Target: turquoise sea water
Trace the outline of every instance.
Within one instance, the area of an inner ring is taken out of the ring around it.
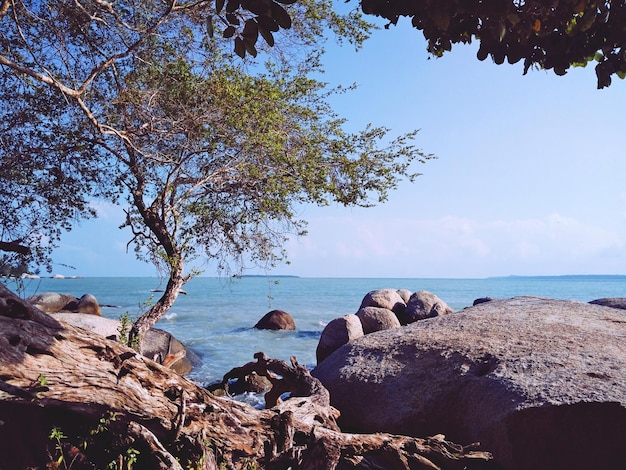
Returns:
[[[585,301],[606,297],[626,297],[626,276],[567,276],[563,277],[515,277],[476,279],[413,279],[254,277],[231,279],[199,277],[191,280],[184,288],[188,295],[180,295],[170,312],[156,326],[167,330],[200,354],[204,363],[190,374],[190,378],[204,384],[219,380],[226,371],[253,360],[254,352],[263,351],[271,357],[288,360],[292,355],[311,368],[315,366],[315,348],[324,325],[334,318],[357,311],[362,299],[369,291],[382,288],[408,289],[412,291],[424,290],[434,293],[456,310],[472,305],[474,299],[481,297],[505,298],[526,295]],[[78,297],[86,293],[93,294],[101,304],[112,305],[102,309],[105,317],[117,319],[126,312],[135,317],[141,312],[140,304],[159,294],[151,291],[163,287],[158,278],[100,278],[54,279],[25,280],[25,291],[21,294],[27,296],[37,292],[51,292],[68,293]],[[251,327],[266,313],[274,308],[289,312],[295,320],[297,331],[259,331]],[[7,287],[14,289],[16,285],[9,283]]]

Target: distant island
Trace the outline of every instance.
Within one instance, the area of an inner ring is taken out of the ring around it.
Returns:
[[[292,275],[251,275],[253,274],[241,275],[236,274],[231,277],[236,278],[300,278],[300,276]]]
[[[547,275],[533,276],[519,275],[499,276],[489,277],[486,279],[513,279],[517,278],[522,279],[533,279],[542,280],[540,279],[551,280],[563,279],[566,280],[588,280],[590,279],[619,280],[623,279],[626,280],[626,275],[606,274],[590,274],[586,275],[582,274],[575,274],[571,275]]]

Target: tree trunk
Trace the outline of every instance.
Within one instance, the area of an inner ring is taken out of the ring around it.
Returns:
[[[173,261],[174,266],[172,267],[166,287],[162,295],[152,307],[138,318],[134,323],[129,333],[129,346],[134,346],[141,354],[143,340],[148,330],[153,327],[164,314],[171,308],[178,296],[181,289],[188,279],[183,273],[184,269],[183,261],[179,258],[177,261]]]
[[[144,357],[125,346],[63,323],[29,305],[0,285],[0,455],[3,468],[139,468],[216,470],[220,468],[251,469],[333,469],[337,468],[434,469],[484,468],[491,455],[445,441],[443,436],[422,439],[384,434],[365,435],[342,433],[334,422],[338,412],[330,406],[327,390],[292,358],[292,364],[267,358],[262,352],[255,355],[257,361],[231,371],[230,378],[254,371],[270,377],[276,389],[266,399],[270,409],[258,410],[246,404],[219,397]],[[277,392],[291,391],[291,398],[280,403]]]

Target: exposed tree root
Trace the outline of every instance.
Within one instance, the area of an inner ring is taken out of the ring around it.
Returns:
[[[386,434],[365,435],[342,433],[335,422],[337,411],[330,406],[328,390],[292,357],[291,364],[256,353],[256,360],[226,374],[224,381],[254,373],[268,377],[274,386],[266,395],[267,410],[258,410],[246,404],[217,396],[122,345],[63,323],[27,304],[0,285],[0,441],[0,460],[11,468],[44,468],[61,455],[76,469],[107,465],[113,458],[125,463],[135,458],[135,468],[193,468],[212,470],[225,463],[227,468],[302,469],[436,469],[482,468],[491,458],[489,453],[450,443],[440,436],[422,439]],[[49,437],[52,428],[64,431],[59,444]],[[289,399],[279,400],[284,393],[290,393]]]

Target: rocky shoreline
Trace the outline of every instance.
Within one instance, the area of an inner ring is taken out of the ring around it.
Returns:
[[[458,442],[479,442],[493,453],[495,463],[505,469],[624,469],[626,464],[626,324],[625,299],[600,299],[588,303],[532,297],[518,297],[504,300],[478,299],[472,306],[455,313],[434,295],[422,292],[412,294],[405,303],[400,302],[403,292],[387,289],[366,294],[358,312],[329,323],[321,338],[317,356],[322,358],[313,373],[331,393],[331,404],[342,413],[338,421],[342,428],[358,432],[391,432],[408,435],[430,435],[441,433]],[[399,327],[400,319],[416,319]],[[328,345],[337,339],[331,352]],[[354,325],[360,319],[362,329]]]
[[[242,366],[242,373],[250,371],[268,378],[272,382],[271,400],[266,400],[267,409],[259,410],[231,399],[217,396],[117,342],[58,320],[25,302],[0,285],[0,441],[0,461],[4,467],[13,469],[58,468],[88,469],[103,468],[187,469],[220,470],[224,468],[248,470],[371,468],[402,469],[485,469],[491,459],[489,452],[450,442],[440,435],[422,438],[385,433],[361,434],[345,432],[336,425],[337,410],[330,405],[328,390],[293,358],[291,364],[256,353],[256,362]]]
[[[571,470],[593,468],[624,470],[626,449],[623,444],[626,427],[626,298],[599,299],[588,303],[532,297],[505,299],[477,298],[472,306],[456,312],[431,292],[383,289],[367,293],[356,312],[331,321],[322,332],[317,350],[318,364],[311,376],[295,362],[292,367],[259,355],[257,361],[227,373],[222,384],[211,389],[247,390],[251,387],[271,398],[265,402],[272,409],[282,406],[279,397],[285,392],[292,394],[291,405],[295,396],[318,396],[313,390],[323,390],[326,402],[308,401],[312,414],[321,413],[331,432],[378,434],[407,438],[436,437],[430,444],[452,441],[489,451],[471,458],[465,468],[493,468],[509,470],[567,468]],[[286,312],[272,310],[256,326],[271,328],[296,328]],[[85,322],[114,321],[91,315],[56,313],[53,318],[85,328]],[[456,462],[432,467],[406,466],[383,459],[383,468],[456,468]],[[82,299],[68,299],[64,307],[76,307]],[[171,352],[171,338],[161,346]],[[346,435],[335,435],[339,443]],[[398,448],[395,455],[407,456]],[[274,449],[275,458],[282,453]]]

